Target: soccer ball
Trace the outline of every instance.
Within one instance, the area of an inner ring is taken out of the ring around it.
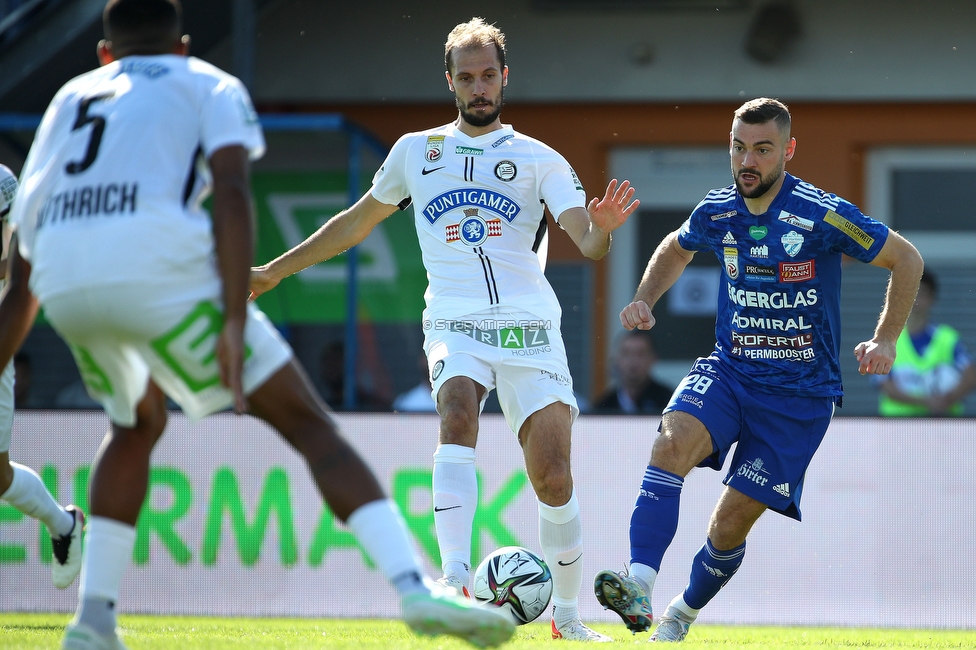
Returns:
[[[550,569],[542,558],[526,548],[511,546],[498,549],[486,557],[477,568],[474,580],[474,595],[476,599],[496,605],[507,611],[512,617],[516,625],[526,624],[538,618],[546,609],[551,601],[553,586]]]

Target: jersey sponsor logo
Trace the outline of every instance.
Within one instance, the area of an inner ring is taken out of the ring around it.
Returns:
[[[815,360],[816,356],[815,352],[813,348],[808,348],[799,350],[789,349],[751,348],[742,349],[737,347],[733,347],[732,354],[752,360],[805,361],[806,362]]]
[[[699,409],[704,408],[704,400],[699,397],[685,393],[679,394],[679,400],[684,403],[694,406]]]
[[[48,198],[39,212],[37,226],[38,230],[47,224],[85,218],[131,214],[137,212],[138,183],[110,183],[103,185],[87,186],[55,194]]]
[[[712,221],[716,221],[725,219],[733,217],[737,215],[737,210],[733,210],[718,214],[709,216]]]
[[[458,145],[455,149],[455,153],[459,155],[463,155],[480,156],[484,154],[484,150],[480,148],[476,148]]]
[[[571,386],[572,382],[571,378],[565,375],[545,370],[540,370],[540,374],[539,381],[550,380],[564,386]]]
[[[769,254],[768,245],[762,245],[760,246],[756,246],[750,247],[750,257],[758,259],[764,259],[768,258]]]
[[[800,234],[794,231],[790,231],[781,237],[781,241],[786,252],[790,257],[794,257],[799,253],[804,241],[804,237]]]
[[[580,182],[576,173],[574,169],[570,165],[569,169],[576,191],[584,191],[581,182]]]
[[[816,275],[815,270],[815,260],[809,260],[804,262],[781,262],[779,265],[779,278],[781,282],[801,282],[813,279]]]
[[[746,264],[744,267],[744,274],[746,279],[751,280],[765,282],[775,282],[777,279],[777,273],[776,268],[752,264]]]
[[[725,267],[728,277],[733,280],[737,279],[739,276],[738,260],[737,249],[733,247],[724,247],[724,257]]]
[[[804,317],[790,318],[785,320],[763,317],[746,316],[739,313],[733,313],[731,320],[731,327],[741,329],[755,329],[759,328],[771,331],[791,331],[812,329],[812,325],[806,322]]]
[[[871,248],[875,240],[863,230],[848,220],[838,214],[832,210],[828,210],[824,218],[825,222],[837,228],[843,232],[866,250]]]
[[[763,239],[768,233],[768,228],[765,226],[750,226],[749,231],[750,236],[754,239],[758,241]]]
[[[504,160],[495,165],[494,172],[495,176],[500,180],[507,182],[514,180],[517,175],[517,168],[514,162]]]
[[[442,157],[444,145],[445,136],[428,136],[425,151],[425,159],[429,162],[436,162]]]
[[[449,330],[466,335],[479,342],[488,346],[510,350],[513,356],[529,356],[551,352],[551,346],[547,330],[543,327],[525,327],[521,326],[483,329],[472,326],[470,322],[464,321],[459,321],[450,324]],[[534,323],[541,326],[545,323]]]
[[[809,333],[790,336],[753,333],[742,333],[733,331],[731,334],[731,340],[735,346],[750,347],[787,348],[799,349],[812,346],[813,342],[813,336]]]
[[[468,246],[475,247],[484,243],[488,237],[498,236],[502,234],[501,219],[485,220],[479,216],[477,208],[469,208],[464,210],[465,218],[458,224],[446,226],[445,233],[446,242],[450,243],[461,241]]]
[[[792,226],[800,228],[807,231],[812,231],[814,227],[814,221],[794,215],[786,211],[781,211],[778,220],[786,223]]]
[[[763,469],[764,462],[760,457],[750,463],[748,462],[743,463],[736,471],[736,475],[751,481],[763,487],[768,482],[768,478],[762,475],[769,472]]]
[[[736,305],[746,307],[753,307],[765,309],[791,309],[815,305],[819,301],[817,289],[810,289],[794,293],[784,291],[768,293],[761,291],[750,291],[736,288],[728,284],[728,295],[730,302]]]
[[[503,218],[510,223],[517,217],[521,209],[519,205],[512,199],[500,193],[487,189],[454,189],[443,193],[431,199],[423,209],[424,218],[432,225],[447,212],[462,209],[466,207],[475,207],[492,212]]]
[[[429,169],[425,166],[422,170],[422,175],[425,175],[424,176],[437,171],[445,168],[447,166],[441,166],[430,168]]]
[[[496,148],[500,146],[507,141],[514,138],[514,134],[508,134],[504,136],[492,143],[491,147]]]
[[[124,59],[120,62],[120,66],[116,76],[123,74],[138,74],[151,79],[155,79],[170,72],[170,68],[163,64],[153,62],[138,60]]]
[[[736,245],[737,241],[729,230],[727,232],[723,238],[721,243],[726,246],[731,245]]]

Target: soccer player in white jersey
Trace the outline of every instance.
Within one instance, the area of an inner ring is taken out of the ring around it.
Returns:
[[[59,91],[42,120],[23,171],[23,189],[11,215],[17,243],[12,255],[10,287],[0,306],[0,364],[6,364],[29,327],[39,303],[72,350],[90,395],[103,405],[113,424],[99,451],[91,477],[91,512],[83,558],[79,608],[64,637],[62,648],[96,650],[124,648],[116,632],[115,607],[122,575],[134,548],[136,521],[147,491],[150,454],[166,423],[165,392],[193,419],[232,406],[239,414],[247,411],[271,424],[305,459],[330,510],[346,523],[400,595],[404,619],[422,634],[453,634],[480,646],[498,645],[512,636],[515,625],[499,610],[475,604],[424,578],[403,520],[362,459],[344,440],[289,347],[246,296],[253,236],[248,160],[262,155],[265,142],[247,92],[238,80],[187,54],[188,38],[182,37],[179,0],[108,0],[103,17],[106,38],[97,48],[102,67],[72,80]],[[212,186],[214,200],[212,216],[201,209],[201,202]]]
[[[582,531],[570,464],[571,426],[578,413],[560,330],[560,307],[543,271],[546,248],[546,207],[585,255],[597,260],[608,252],[611,234],[637,207],[629,182],[611,181],[602,200],[587,201],[584,191],[568,162],[551,148],[500,122],[503,93],[508,77],[504,34],[477,17],[454,28],[445,45],[446,79],[460,112],[451,124],[399,138],[374,178],[372,189],[350,208],[338,214],[304,242],[252,273],[251,290],[256,296],[274,287],[281,279],[338,254],[362,241],[377,223],[413,202],[416,227],[429,280],[424,317],[425,347],[434,397],[440,417],[439,443],[434,454],[433,485],[434,518],[444,573],[442,582],[469,593],[472,527],[477,501],[475,458],[479,415],[490,390],[496,389],[503,413],[523,448],[528,476],[538,497],[540,543],[554,577],[552,638],[591,641],[610,641],[581,623],[578,604],[582,573]]]
[[[37,473],[29,467],[10,461],[9,453],[14,412],[14,363],[9,361],[0,375],[0,500],[5,501],[20,511],[42,522],[48,529],[52,542],[52,578],[56,587],[63,589],[72,583],[81,569],[82,539],[85,516],[74,504],[63,508],[52,496]],[[0,290],[5,282],[11,232],[6,220],[18,187],[17,179],[9,168],[0,163],[0,228],[2,232],[2,257],[0,261]]]

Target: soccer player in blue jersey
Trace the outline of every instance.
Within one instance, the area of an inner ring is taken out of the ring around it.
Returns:
[[[695,557],[687,588],[670,602],[650,641],[682,641],[701,610],[741,566],[750,529],[767,508],[799,521],[804,474],[843,395],[839,363],[841,263],[843,254],[891,271],[882,312],[873,336],[854,348],[861,374],[887,374],[893,366],[897,340],[912,307],[924,263],[911,243],[883,224],[863,215],[855,205],[786,173],[783,168],[796,151],[788,108],[776,99],[760,98],[745,103],[735,112],[729,141],[734,185],[709,192],[681,228],[666,236],[652,255],[632,303],[619,314],[625,329],[650,329],[656,322],[651,310],[698,251],[712,251],[724,268],[717,306],[716,345],[710,356],[697,360],[666,406],[630,522],[631,558],[628,572],[601,571],[594,580],[599,603],[619,614],[632,633],[650,629],[652,615],[650,597],[661,561],[676,532],[683,479],[696,465],[720,470],[732,445],[736,444],[723,492],[713,512],[704,544]]]

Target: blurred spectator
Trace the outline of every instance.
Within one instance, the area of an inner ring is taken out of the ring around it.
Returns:
[[[880,390],[879,413],[884,416],[963,416],[963,398],[976,387],[976,368],[956,329],[947,325],[930,323],[930,314],[938,293],[937,277],[930,271],[924,270],[915,303],[906,325],[897,342],[896,357],[889,375],[876,375]]]
[[[22,351],[16,354],[14,358],[15,374],[14,395],[15,405],[15,409],[35,408],[36,406],[31,394],[33,377],[32,372],[32,363],[30,355]]]
[[[401,412],[436,412],[436,406],[431,394],[432,389],[430,381],[426,357],[424,353],[419,353],[417,360],[417,369],[420,380],[418,384],[395,398],[392,406],[394,411]]]
[[[57,392],[55,399],[55,408],[62,409],[102,409],[101,404],[94,400],[89,394],[82,380],[79,378],[64,387]]]
[[[342,341],[337,340],[326,344],[322,350],[320,358],[320,374],[323,385],[323,397],[331,408],[338,411],[345,410],[344,396],[345,392],[344,379],[344,345]],[[389,411],[391,407],[390,401],[387,397],[371,391],[359,384],[356,388],[356,411]]]
[[[593,413],[660,414],[670,401],[673,390],[652,378],[652,371],[657,358],[650,335],[647,331],[634,329],[626,332],[619,339],[614,361],[615,385],[595,401]]]

